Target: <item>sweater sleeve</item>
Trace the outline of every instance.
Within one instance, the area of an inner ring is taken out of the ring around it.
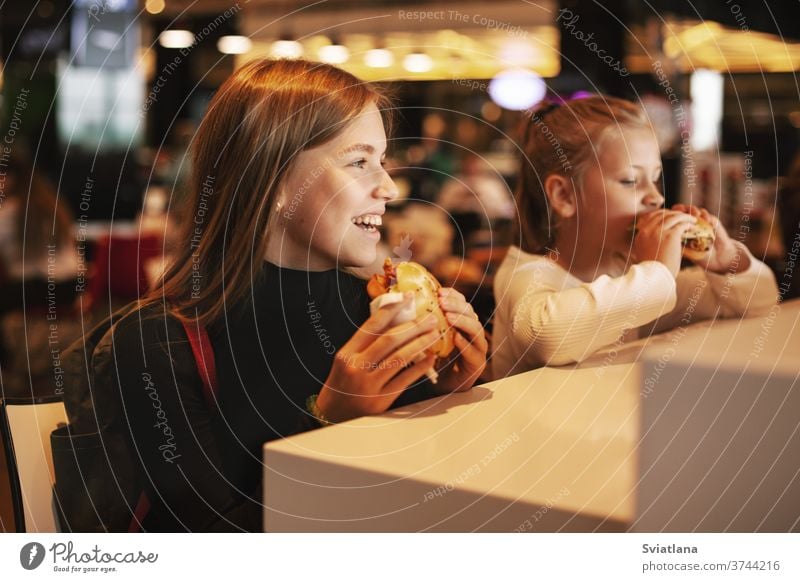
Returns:
[[[145,529],[152,531],[260,531],[262,524],[261,486],[255,491],[238,491],[225,476],[224,464],[214,433],[212,416],[202,394],[202,385],[192,352],[180,322],[162,317],[140,318],[133,316],[121,321],[114,335],[114,355],[117,381],[120,389],[133,453],[137,457],[152,507],[144,523]]]
[[[646,261],[631,267],[625,275],[618,277],[601,276],[593,282],[566,289],[559,288],[558,266],[522,270],[513,277],[508,293],[512,301],[512,315],[511,334],[514,342],[527,347],[525,359],[535,364],[555,366],[578,362],[592,355],[596,350],[622,339],[627,331],[645,324],[672,310],[676,300],[676,283],[671,273],[663,264],[653,261]]]
[[[681,270],[677,278],[677,299],[675,308],[656,321],[652,329],[652,333],[659,333],[675,327],[706,319],[714,318],[751,317],[765,314],[777,302],[778,290],[774,275],[767,265],[752,256],[746,246],[737,241],[742,253],[746,253],[750,261],[749,268],[739,273],[713,273],[696,266]]]

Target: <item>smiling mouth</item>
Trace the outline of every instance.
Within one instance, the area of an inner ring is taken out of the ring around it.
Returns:
[[[377,227],[382,225],[382,219],[380,215],[372,214],[365,214],[351,219],[352,223],[367,232],[377,232]]]

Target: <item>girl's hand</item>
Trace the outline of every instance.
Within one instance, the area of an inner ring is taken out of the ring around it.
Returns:
[[[692,261],[697,265],[715,273],[730,273],[734,274],[746,270],[750,265],[750,259],[748,254],[732,240],[717,217],[709,213],[706,209],[702,209],[693,205],[675,204],[672,209],[691,214],[706,221],[714,227],[715,237],[715,242],[710,252],[703,259]]]
[[[683,248],[681,240],[683,234],[698,220],[694,216],[675,210],[666,210],[662,209],[637,216],[636,225],[636,232],[633,242],[633,253],[637,262],[649,260],[659,261],[669,269],[673,276],[677,276],[680,267]]]
[[[445,368],[440,371],[439,380],[434,387],[438,392],[445,393],[469,390],[485,369],[488,346],[483,327],[471,305],[467,301],[463,294],[451,288],[439,288],[439,303],[449,323],[454,327],[455,335],[455,347],[459,354],[447,356],[451,360]]]
[[[411,294],[407,294],[406,300],[381,309],[371,316],[344,346],[337,352],[329,375],[317,398],[317,406],[324,417],[331,422],[340,422],[361,416],[385,412],[403,391],[423,375],[434,364],[435,356],[424,356],[424,352],[437,341],[436,320],[430,315],[390,328],[391,323],[402,307],[413,301]],[[406,366],[417,359],[421,359],[406,368]]]

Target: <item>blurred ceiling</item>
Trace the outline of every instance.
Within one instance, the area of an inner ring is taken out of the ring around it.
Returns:
[[[734,73],[750,73],[791,72],[800,69],[800,43],[784,41],[776,35],[737,28],[726,27],[714,21],[687,20],[666,22],[659,27],[657,47],[652,41],[652,35],[648,35],[646,27],[634,27],[628,41],[626,64],[632,72],[652,72],[653,62],[657,60],[664,62],[673,70],[688,72],[703,68]]]
[[[561,69],[560,36],[565,30],[555,21],[562,6],[578,11],[587,10],[589,0],[437,0],[371,0],[251,0],[248,4],[240,0],[239,31],[254,42],[250,51],[237,57],[238,62],[271,54],[273,41],[286,37],[301,42],[305,57],[317,59],[320,49],[334,42],[344,44],[350,52],[349,60],[338,65],[367,80],[417,79],[421,80],[466,78],[489,79],[504,69],[522,67],[530,69],[545,77],[555,77]],[[625,65],[633,72],[649,73],[654,60],[666,61],[673,70],[688,71],[703,67],[726,72],[788,72],[800,69],[800,22],[800,4],[795,0],[768,3],[764,0],[604,0],[602,9],[627,20],[619,25],[627,31]],[[201,13],[221,13],[237,4],[231,0],[169,0],[161,17],[179,18]],[[402,61],[411,52],[423,52],[434,60],[431,69],[423,72],[408,72]],[[393,64],[382,68],[370,67],[364,62],[368,50],[382,47],[392,52]]]
[[[560,68],[558,31],[553,25],[558,9],[556,0],[541,0],[529,3],[517,0],[483,1],[407,2],[385,1],[367,4],[348,0],[335,0],[308,7],[306,2],[280,2],[260,4],[240,19],[242,33],[254,41],[253,49],[243,59],[270,54],[271,45],[278,37],[285,36],[301,41],[306,56],[316,58],[320,48],[330,43],[332,38],[348,47],[351,58],[340,66],[366,80],[418,79],[491,78],[503,69],[523,67],[530,69],[545,77],[557,76]],[[402,61],[408,53],[424,52],[433,59],[431,70],[411,73],[403,67]],[[394,56],[393,64],[382,68],[368,67],[365,62],[366,52],[375,48],[388,49]]]

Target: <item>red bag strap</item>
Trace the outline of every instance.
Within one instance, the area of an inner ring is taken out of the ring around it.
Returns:
[[[142,530],[142,525],[146,516],[149,512],[150,508],[150,504],[149,499],[144,491],[142,491],[136,505],[133,516],[129,525],[128,532],[131,533],[140,533]]]
[[[206,328],[197,322],[191,323],[184,322],[183,325],[190,343],[196,364],[203,386],[203,390],[204,396],[209,407],[212,411],[216,408],[217,386],[215,359],[212,345]]]

